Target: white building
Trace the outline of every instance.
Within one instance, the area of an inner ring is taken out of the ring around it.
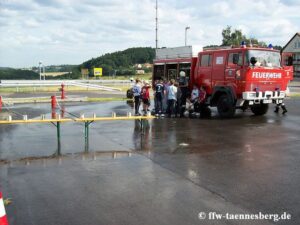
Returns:
[[[289,56],[292,56],[293,58],[294,76],[296,76],[300,77],[300,32],[299,32],[295,34],[287,44],[283,47],[282,52],[283,60],[285,60],[286,61]]]

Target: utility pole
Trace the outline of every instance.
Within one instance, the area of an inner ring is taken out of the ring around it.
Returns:
[[[158,47],[158,0],[156,0],[156,8],[155,6],[156,12],[156,19],[155,17],[156,23],[156,50]]]

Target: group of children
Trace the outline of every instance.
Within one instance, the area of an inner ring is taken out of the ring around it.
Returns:
[[[141,115],[140,112],[140,105],[142,101],[143,114],[146,115],[149,110],[150,102],[150,90],[151,86],[147,81],[141,82],[137,77],[136,82],[132,88],[133,96],[134,100],[135,114],[136,116]]]
[[[205,107],[206,92],[203,87],[198,88],[195,84],[191,92],[189,89],[187,80],[182,73],[177,83],[173,78],[169,81],[164,81],[160,79],[155,80],[154,85],[154,100],[155,106],[153,112],[156,116],[165,116],[165,114],[169,117],[182,117],[187,116],[200,115],[200,113]],[[134,98],[135,111],[135,115],[141,115],[139,109],[142,101],[143,107],[143,114],[146,115],[149,110],[150,102],[150,91],[151,85],[147,82],[142,82],[137,78],[132,90]]]
[[[181,71],[178,81],[171,79],[170,81],[159,79],[155,80],[154,85],[154,100],[155,106],[152,112],[156,116],[165,116],[166,113],[168,117],[210,117],[211,113],[209,107],[205,104],[206,100],[206,92],[203,86],[199,87],[194,84],[191,92],[188,85],[188,80],[186,76],[185,77],[185,72]],[[135,83],[132,88],[132,93],[134,98],[135,114],[136,116],[141,115],[140,110],[140,106],[142,102],[142,114],[145,115],[150,112],[149,108],[150,104],[150,91],[151,85],[146,81],[141,82],[139,78],[137,78]],[[277,113],[279,112],[279,108],[281,107],[283,111],[282,113],[284,114],[288,111],[283,103],[277,104],[274,112]]]

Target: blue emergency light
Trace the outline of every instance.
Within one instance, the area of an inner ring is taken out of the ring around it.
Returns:
[[[242,47],[246,47],[246,42],[244,41],[242,41],[241,44]]]

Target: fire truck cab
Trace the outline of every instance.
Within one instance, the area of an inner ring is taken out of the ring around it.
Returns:
[[[293,77],[292,67],[281,65],[281,59],[280,52],[271,48],[258,48],[242,46],[234,48],[232,47],[227,47],[208,49],[201,49],[189,46],[187,47],[157,49],[156,54],[156,59],[154,60],[153,77],[153,81],[159,78],[170,80],[178,78],[180,71],[184,71],[189,78],[189,84],[191,88],[195,83],[198,87],[203,86],[207,93],[206,102],[208,106],[217,107],[220,117],[230,117],[234,116],[236,109],[239,108],[243,110],[250,108],[255,115],[262,115],[266,113],[270,103],[278,104],[283,102],[288,83]]]

